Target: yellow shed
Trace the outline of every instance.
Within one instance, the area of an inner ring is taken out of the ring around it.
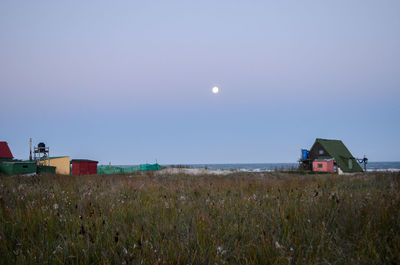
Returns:
[[[56,167],[56,174],[66,175],[70,175],[70,157],[68,156],[61,156],[59,157],[50,157],[48,160],[44,161],[40,161],[40,164],[52,166]]]

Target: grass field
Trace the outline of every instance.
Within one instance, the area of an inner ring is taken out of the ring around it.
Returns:
[[[396,173],[374,173],[349,176],[325,175],[298,175],[278,173],[238,174],[224,176],[209,176],[205,177],[181,175],[165,176],[143,175],[121,176],[88,176],[84,177],[64,176],[15,177],[0,177],[0,264],[400,264],[400,175]]]

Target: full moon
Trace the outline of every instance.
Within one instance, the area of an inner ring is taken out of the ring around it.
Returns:
[[[217,94],[219,93],[219,88],[216,86],[215,85],[212,89],[212,93]]]

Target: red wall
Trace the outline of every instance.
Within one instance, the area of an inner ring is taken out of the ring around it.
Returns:
[[[97,162],[89,162],[87,167],[88,173],[89,174],[97,174]]]
[[[88,175],[97,174],[97,162],[85,161],[81,161],[83,162],[73,162],[72,165],[72,174],[75,175]]]
[[[73,163],[72,164],[72,174],[75,175],[79,175],[80,169],[79,167],[80,163],[75,163],[77,162]]]
[[[313,171],[320,172],[335,172],[334,167],[334,160],[329,160],[331,161],[313,161]],[[320,164],[320,168],[319,166]]]

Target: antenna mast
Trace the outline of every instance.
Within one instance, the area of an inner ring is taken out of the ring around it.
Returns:
[[[30,151],[29,160],[32,161],[32,139],[31,137],[29,142],[30,144]]]

